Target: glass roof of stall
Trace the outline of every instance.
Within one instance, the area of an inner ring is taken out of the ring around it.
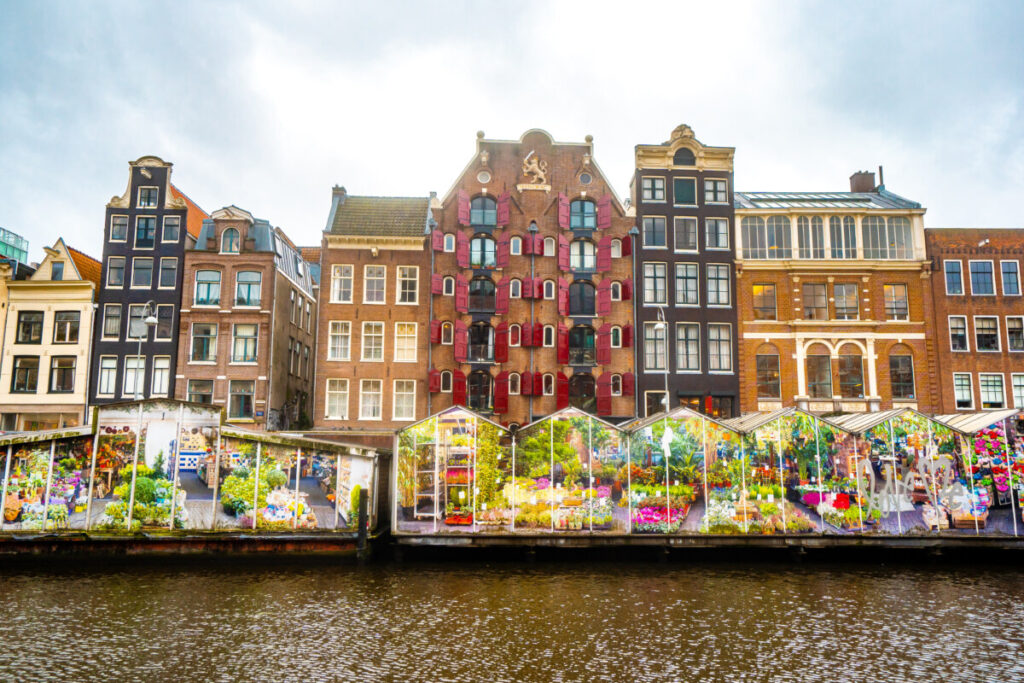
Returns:
[[[552,419],[557,419],[563,417],[587,417],[605,426],[606,428],[621,432],[629,431],[627,426],[619,425],[615,425],[589,413],[572,407],[568,407],[559,410],[553,413],[537,419],[521,427],[519,431],[524,431],[532,427]]]
[[[935,415],[932,419],[964,435],[972,435],[988,428],[998,422],[1023,414],[1022,410],[1012,409],[989,411]]]
[[[508,432],[508,428],[466,407],[455,405],[440,411],[407,426],[398,431],[402,432],[418,426],[432,419],[442,417],[451,413],[458,412],[466,413],[482,421],[487,422],[503,431]]]
[[[647,427],[666,419],[677,419],[681,417],[692,417],[706,420],[730,431],[737,431],[729,425],[727,420],[721,420],[704,415],[685,406],[680,406],[667,413],[660,413],[641,419],[637,419],[630,422],[617,428],[623,431],[631,431]]]

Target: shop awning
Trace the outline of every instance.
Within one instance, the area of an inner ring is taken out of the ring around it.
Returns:
[[[30,443],[79,437],[84,436],[92,436],[95,432],[95,424],[49,430],[8,433],[0,436],[0,447]]]
[[[221,435],[225,437],[249,440],[274,445],[299,448],[310,451],[325,451],[345,455],[353,455],[367,457],[377,457],[377,449],[361,444],[347,443],[323,439],[311,438],[279,432],[274,433],[245,429],[224,424],[221,428]]]
[[[1016,409],[1005,409],[988,411],[939,415],[933,416],[934,420],[963,435],[973,435],[1007,419],[1015,417],[1024,413],[1024,411]]]
[[[849,413],[830,417],[829,422],[838,428],[850,434],[861,435],[874,428],[907,412],[915,412],[908,408],[897,408],[884,411],[860,413]]]

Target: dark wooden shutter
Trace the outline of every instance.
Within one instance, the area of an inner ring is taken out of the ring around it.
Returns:
[[[612,398],[611,373],[603,373],[597,380],[597,414],[603,416],[612,415]]]
[[[452,382],[453,404],[462,406],[466,406],[466,375],[460,370],[454,370]]]
[[[506,233],[498,237],[496,244],[495,264],[497,268],[504,268],[508,266],[510,254],[510,243],[511,235]]]
[[[463,313],[468,312],[468,289],[469,283],[467,278],[461,274],[456,277],[455,300],[455,306],[457,311]]]
[[[559,315],[565,316],[569,316],[569,282],[562,278],[558,278],[558,283],[557,302]]]
[[[431,277],[431,293],[437,295],[443,294],[443,276],[440,274],[433,274]]]
[[[622,382],[622,394],[628,396],[633,396],[635,391],[635,378],[633,373],[628,372],[622,374],[621,378]]]
[[[431,393],[438,393],[440,390],[440,372],[435,369],[430,369],[428,376],[428,391]]]
[[[544,343],[543,337],[544,335],[544,326],[539,322],[534,324],[533,329],[533,345],[536,347],[542,347]]]
[[[603,236],[599,242],[597,252],[596,267],[599,272],[605,272],[611,269],[611,246],[612,238],[609,236]]]
[[[565,271],[569,271],[571,262],[570,257],[570,243],[568,239],[565,235],[558,235],[558,265],[560,270]]]
[[[529,396],[533,395],[533,375],[528,371],[521,374],[520,389],[520,394],[524,396]]]
[[[496,414],[504,414],[508,412],[509,371],[502,371],[497,376],[495,380],[493,404],[493,409]]]
[[[495,313],[501,315],[506,314],[508,310],[511,278],[505,278],[497,283],[496,292]]]
[[[543,396],[543,374],[540,372],[535,372],[533,375],[533,396]]]
[[[444,233],[440,230],[435,230],[432,232],[431,239],[432,249],[435,251],[443,251],[444,245]]]
[[[621,252],[623,256],[628,256],[632,254],[632,237],[627,234],[621,238],[621,243],[622,245]]]
[[[628,348],[632,347],[633,343],[633,326],[630,324],[628,324],[623,327],[622,336],[622,346]]]
[[[597,315],[602,316],[608,316],[611,312],[611,281],[606,279],[600,282],[597,288]]]
[[[442,322],[438,320],[430,320],[430,342],[436,344],[441,342],[441,330]]]
[[[622,281],[621,296],[622,301],[628,301],[632,298],[633,294],[633,282],[631,278],[627,278]]]

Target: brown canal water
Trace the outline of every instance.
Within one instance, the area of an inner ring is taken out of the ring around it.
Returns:
[[[972,681],[1024,681],[1024,575],[1014,570],[936,567],[639,564],[434,565],[343,567],[319,561],[304,565],[225,563],[177,567],[149,565],[106,571],[5,570],[0,589],[0,681],[242,681],[400,680],[405,681]]]

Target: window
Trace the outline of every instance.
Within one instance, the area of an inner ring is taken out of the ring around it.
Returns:
[[[495,226],[497,223],[496,216],[497,203],[495,199],[485,196],[472,198],[470,210],[470,224],[476,226]]]
[[[517,299],[521,298],[522,290],[522,282],[518,279],[511,279],[509,286],[509,297],[512,299]]]
[[[727,324],[708,324],[709,372],[732,372],[732,354],[731,327]]]
[[[56,281],[62,281],[64,272],[64,263],[60,261],[55,261],[51,263],[51,280]]]
[[[756,359],[756,371],[757,397],[768,399],[781,399],[780,359],[778,353],[772,354],[757,354]]]
[[[517,236],[512,236],[509,241],[509,247],[510,255],[517,256],[522,254],[522,238]]]
[[[386,266],[368,265],[364,267],[364,303],[381,304],[385,303],[386,275]]]
[[[192,323],[192,343],[191,360],[198,362],[211,362],[216,360],[216,352],[218,327],[216,323]]]
[[[493,282],[487,277],[476,277],[469,283],[468,292],[469,297],[468,306],[470,312],[494,312],[496,307],[496,288]],[[554,285],[552,280],[552,297],[553,299]],[[545,284],[545,296],[547,292],[547,284]]]
[[[1017,261],[1001,261],[1002,285],[1002,291],[1004,296],[1017,296],[1021,294],[1019,272],[1019,265]]]
[[[364,322],[362,328],[362,355],[361,360],[366,361],[384,361],[384,322]]]
[[[751,216],[745,216],[741,224],[741,243],[743,258],[756,259],[792,259],[791,236],[791,228],[789,219],[784,216],[770,216],[766,222],[762,217]]]
[[[450,296],[454,295],[455,287],[455,279],[449,276],[444,278],[443,283],[443,294],[446,296]]]
[[[569,360],[570,365],[593,365],[596,361],[595,332],[592,327],[584,325],[576,325],[570,329],[568,334]]]
[[[162,243],[169,243],[178,242],[180,235],[180,230],[181,216],[165,216],[163,222]]]
[[[727,203],[728,196],[727,189],[727,181],[715,179],[704,179],[704,200],[706,204],[710,203],[714,204]]]
[[[584,411],[592,413],[596,411],[596,382],[592,374],[580,372],[575,372],[569,380],[568,388],[569,400],[569,405],[574,408]]]
[[[555,327],[547,324],[543,329],[543,334],[542,345],[545,347],[555,347]]]
[[[595,205],[592,201],[586,200],[573,200],[570,205],[570,228],[575,229],[592,229],[596,227],[596,216]]]
[[[177,258],[165,258],[160,258],[159,282],[158,287],[164,289],[172,289],[177,288]]]
[[[397,362],[415,362],[417,359],[417,347],[416,343],[417,329],[417,324],[410,322],[399,322],[395,324],[395,356],[394,360]]]
[[[837,320],[857,320],[859,317],[859,302],[857,286],[855,283],[844,283],[834,285],[835,316]]]
[[[511,347],[519,347],[521,344],[521,339],[522,335],[521,326],[517,324],[511,324],[508,329],[508,345]]]
[[[441,326],[441,343],[445,345],[453,345],[454,325],[450,322],[443,322]]]
[[[304,368],[303,377],[308,381],[311,376],[310,346],[306,345],[303,349],[303,362]]]
[[[97,392],[97,396],[113,396],[115,392],[116,388],[117,358],[110,356],[105,356],[100,358]]]
[[[962,262],[958,260],[944,261],[945,285],[947,295],[961,295],[965,292],[963,290],[962,271]]]
[[[723,218],[709,218],[705,220],[706,231],[705,229],[706,249],[718,249],[729,250],[729,244],[728,220]]]
[[[665,179],[660,177],[643,177],[641,182],[642,190],[642,200],[650,202],[661,202],[665,201]]]
[[[833,395],[831,375],[831,361],[830,356],[822,354],[815,354],[806,356],[807,389],[809,397],[819,399],[831,399]]]
[[[552,257],[556,255],[556,240],[552,237],[546,237],[543,242],[543,256]]]
[[[613,326],[610,330],[610,346],[613,348],[622,348],[622,328],[618,326]]]
[[[621,292],[622,292],[621,283],[613,281],[610,287],[610,297],[612,301],[621,301],[622,297]]]
[[[258,325],[254,324],[235,324],[233,327],[232,362],[239,363],[255,363],[257,358]]]
[[[415,398],[416,380],[394,380],[393,420],[411,420],[415,419]]]
[[[569,287],[569,313],[573,316],[591,316],[596,314],[595,288],[590,282],[582,281],[574,281]]]
[[[472,239],[470,245],[470,265],[475,268],[492,268],[496,266],[495,241],[491,238],[487,236],[477,236]]]
[[[862,221],[862,226],[864,242],[864,257],[868,259],[908,259],[913,257],[913,239],[909,220],[903,217],[891,217],[887,220],[880,216],[866,216]]]
[[[39,360],[39,356],[15,356],[14,361],[11,388],[11,393],[36,393],[38,382]]]
[[[832,216],[829,220],[831,248],[831,258],[836,259],[857,259],[857,235],[855,219],[851,216],[840,217]]]
[[[976,340],[976,351],[1000,351],[998,323],[998,317],[975,317],[974,321]]]
[[[398,284],[398,296],[397,303],[402,304],[416,304],[418,301],[418,274],[419,268],[415,266],[398,266],[397,270]]]
[[[450,371],[442,371],[440,377],[440,391],[443,393],[451,393],[452,389],[452,382],[453,376]]]
[[[697,235],[697,219],[689,217],[676,217],[674,220],[674,250],[678,252],[681,251],[696,251],[698,248]]]
[[[981,405],[982,410],[997,409],[1002,409],[1006,405],[1004,392],[1003,375],[997,374],[979,373],[979,378]]]
[[[325,417],[328,419],[339,419],[343,420],[348,419],[348,379],[327,379],[326,388],[326,404]]]
[[[521,392],[521,376],[517,373],[512,372],[508,378],[508,391],[509,395],[519,395]]]
[[[238,230],[231,228],[223,230],[221,241],[221,253],[239,253],[239,235]]]
[[[456,239],[454,234],[444,234],[444,252],[451,253],[455,251],[456,247]]]
[[[554,389],[555,385],[554,376],[551,374],[545,374],[542,378],[542,391],[543,395],[549,396],[554,394]]]
[[[79,339],[80,317],[80,312],[76,311],[57,311],[55,315],[53,343],[58,344],[77,343]]]
[[[213,380],[189,380],[187,386],[187,400],[194,403],[213,404],[213,388],[214,384]]]
[[[689,148],[681,147],[675,151],[673,158],[673,165],[678,166],[694,166],[696,162],[694,153]]]
[[[18,315],[16,343],[23,344],[40,344],[42,332],[44,313],[36,311],[20,311]]]
[[[893,355],[889,357],[891,391],[893,399],[915,399],[913,360],[912,357],[907,355]]]
[[[677,263],[675,266],[675,305],[680,306],[699,305],[698,280],[698,264],[692,263]]]
[[[140,187],[137,205],[138,208],[156,208],[158,200],[158,188],[154,187]]]
[[[216,270],[200,270],[196,272],[196,287],[195,292],[194,305],[201,306],[219,306],[220,302],[220,294],[221,272]]]
[[[909,319],[909,313],[907,293],[907,286],[904,284],[891,284],[889,285],[884,285],[884,296],[886,316],[888,320],[905,321]]]
[[[1014,403],[1014,407],[1019,409],[1024,407],[1024,374],[1013,374],[1011,378]]]
[[[667,303],[667,286],[666,263],[644,263],[644,303],[662,305]]]
[[[166,356],[159,356],[153,358],[153,367],[151,396],[166,396],[169,390],[170,370],[170,358]]]
[[[777,308],[776,289],[774,284],[762,283],[764,284],[754,284],[752,292],[754,315],[755,320],[776,320],[777,316]]]
[[[666,364],[666,325],[662,323],[649,323],[644,323],[644,365],[646,371],[667,371]]]
[[[803,318],[807,320],[828,320],[828,306],[826,285],[821,283],[803,283],[802,288],[803,310]]]
[[[952,351],[969,351],[966,316],[949,316],[950,346]]]
[[[667,412],[668,408],[668,403],[665,391],[645,391],[645,408],[647,417],[661,412]]]
[[[957,409],[973,409],[973,390],[972,381],[970,373],[953,373],[954,385],[955,401]]]
[[[228,419],[252,419],[254,416],[254,381],[243,381],[233,380],[229,382],[229,396]]]
[[[155,340],[171,340],[173,337],[173,326],[174,304],[162,304],[157,306],[156,316],[157,320],[155,335]]]
[[[673,181],[674,205],[679,206],[697,206],[696,193],[696,179],[692,178],[675,178]]]
[[[376,379],[364,379],[360,381],[360,420],[380,420],[382,417],[382,380]]]
[[[122,310],[120,304],[105,304],[104,309],[104,318],[102,335],[103,339],[118,339],[120,336],[121,326]]]
[[[549,300],[554,300],[555,298],[556,288],[554,280],[546,280],[543,284],[543,298]]]
[[[995,291],[993,269],[993,265],[991,261],[970,261],[971,293],[975,295],[994,295]]]
[[[128,217],[123,215],[116,215],[111,216],[110,237],[110,242],[127,242],[128,221]]]
[[[289,337],[287,348],[288,350],[288,375],[297,375],[298,357],[299,345],[294,338]]]
[[[352,303],[353,279],[353,265],[332,265],[331,292],[331,303]]]
[[[700,372],[700,328],[699,324],[679,323],[676,327],[676,360],[677,372]]]
[[[145,370],[145,358],[138,356],[127,356],[125,359],[125,369],[122,392],[124,396],[129,396],[134,397],[143,395],[143,386]]]
[[[618,374],[613,374],[611,377],[611,396],[622,396],[622,376]]]
[[[666,221],[664,217],[657,216],[643,217],[643,244],[645,248],[664,248],[667,246],[666,237]]]
[[[823,222],[821,217],[813,217],[799,216],[797,222],[798,244],[798,257],[802,259],[825,259]]]
[[[1024,318],[1016,316],[1014,317],[1007,317],[1006,321],[1008,342],[1008,351],[1024,351]]]
[[[293,324],[301,323],[301,314],[302,308],[301,299],[297,300],[297,292],[293,288],[290,292],[289,303],[289,321]],[[298,308],[296,305],[298,302]]]
[[[107,267],[107,287],[122,287],[124,283],[125,257],[117,256],[112,256],[108,258]]]
[[[864,398],[863,373],[863,363],[861,355],[839,355],[839,362],[840,394],[843,398]]]
[[[147,257],[137,257],[133,259],[133,264],[131,286],[133,288],[151,288],[153,283],[153,266],[154,268],[153,258]]]
[[[144,216],[136,218],[135,248],[153,248],[155,244],[156,222],[156,217]]]
[[[722,264],[709,264],[706,266],[707,288],[707,305],[712,306],[727,306],[731,305],[730,289],[730,279],[729,266]]]
[[[351,330],[351,323],[347,321],[330,321],[328,331],[328,337],[327,360],[331,360],[346,361],[350,360]]]
[[[594,244],[587,240],[574,240],[570,246],[570,265],[573,270],[580,270],[591,271],[596,268],[596,257]]]

